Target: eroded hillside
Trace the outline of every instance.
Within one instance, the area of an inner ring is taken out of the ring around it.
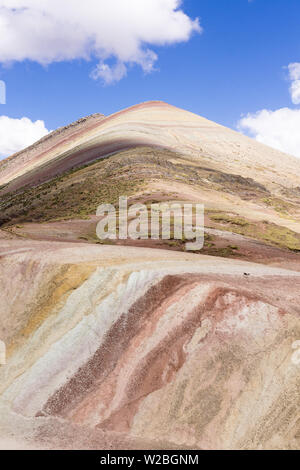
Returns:
[[[300,275],[300,161],[271,149],[198,116],[159,102],[153,102],[137,106],[108,117],[96,115],[62,129],[3,162],[0,168],[0,338],[6,344],[6,364],[0,365],[0,446],[33,448],[202,449],[299,449],[299,371],[298,348],[300,337],[299,309]],[[150,214],[150,205],[163,202],[200,203],[205,205],[205,242],[203,250],[193,253],[186,252],[185,240],[176,240],[173,233],[169,240],[99,240],[96,235],[97,207],[103,203],[118,204],[118,197],[126,195],[131,203],[145,203]]]
[[[200,162],[196,165],[188,156],[171,151],[148,147],[142,147],[123,151],[67,172],[36,186],[2,194],[0,205],[2,230],[24,238],[89,242],[100,243],[96,235],[96,212],[99,205],[105,203],[118,204],[119,197],[125,195],[130,198],[130,203],[142,203],[147,205],[150,211],[151,204],[164,202],[205,203],[205,221],[206,229],[204,254],[245,259],[268,263],[280,262],[295,269],[300,249],[300,210],[298,195],[286,196],[283,190],[281,196],[275,195],[260,183],[252,179],[218,170],[216,165],[210,168]],[[110,243],[157,247],[181,251],[185,249],[185,244],[171,237],[171,240],[118,240]]]

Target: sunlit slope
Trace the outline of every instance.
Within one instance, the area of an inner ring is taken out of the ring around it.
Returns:
[[[78,126],[72,126],[72,132],[63,132],[47,140],[47,146],[42,142],[4,161],[0,167],[0,186],[11,182],[7,189],[11,191],[27,184],[35,184],[62,173],[72,167],[81,165],[120,150],[141,146],[163,147],[188,155],[195,164],[208,164],[221,170],[252,178],[270,188],[297,188],[300,184],[300,160],[282,153],[261,144],[240,134],[201,117],[162,102],[147,102],[127,109],[105,118],[99,115]]]
[[[0,367],[0,446],[68,449],[299,449],[299,424],[296,411],[299,403],[300,182],[299,161],[261,145],[239,134],[192,114],[159,102],[152,102],[136,106],[107,118],[96,114],[56,131],[28,149],[0,163],[0,338],[6,344],[6,364]],[[99,240],[96,235],[97,207],[103,203],[117,204],[120,195],[127,195],[130,203],[143,203],[150,213],[153,202],[203,203],[205,207],[205,237],[203,251],[186,253],[185,240],[175,238],[175,220],[170,240]]]
[[[300,273],[239,261],[158,250],[129,247],[94,246],[68,243],[3,240],[0,247],[0,334],[7,346],[7,364],[0,368],[0,440],[7,438],[36,447],[59,448],[145,448],[242,449],[299,449],[299,424],[296,419],[299,402],[299,368],[295,346],[299,336],[299,301]]]

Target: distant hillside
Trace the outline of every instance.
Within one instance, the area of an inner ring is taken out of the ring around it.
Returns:
[[[12,191],[26,185],[34,185],[61,174],[66,171],[119,151],[140,146],[169,149],[186,155],[197,164],[229,173],[251,178],[270,189],[279,191],[284,188],[294,191],[300,187],[300,160],[272,149],[242,135],[194,114],[174,107],[162,102],[148,102],[124,110],[110,116],[94,115],[51,134],[27,149],[3,161],[0,166],[0,184],[5,192]]]

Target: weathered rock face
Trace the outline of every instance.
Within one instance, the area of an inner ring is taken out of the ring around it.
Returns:
[[[7,345],[7,362],[0,370],[1,439],[9,437],[22,446],[61,448],[96,448],[110,446],[117,448],[193,448],[218,449],[295,448],[299,446],[297,420],[299,405],[299,366],[293,346],[300,337],[299,311],[300,273],[237,261],[158,250],[125,247],[85,246],[75,244],[1,240],[1,336]]]
[[[140,146],[151,146],[174,150],[190,156],[196,163],[200,161],[216,165],[224,171],[240,175],[246,178],[251,177],[258,182],[273,188],[279,185],[294,188],[300,185],[299,171],[300,167],[299,159],[282,153],[199,116],[162,102],[147,102],[124,110],[105,118],[101,115],[94,115],[74,125],[43,139],[35,145],[0,163],[0,186],[12,182],[6,189],[12,191],[27,184],[32,185],[55,176],[71,168],[82,165],[117,151]]]
[[[300,160],[273,150],[203,118],[160,102],[150,102],[130,108],[108,117],[93,115],[53,133],[32,146],[0,163],[0,341],[0,363],[0,387],[0,448],[128,449],[299,449],[300,297],[300,197],[296,190],[300,184]],[[147,210],[156,202],[200,202],[205,205],[205,242],[202,253],[186,253],[184,240],[117,240],[105,244],[96,237],[97,207],[103,203],[114,203],[125,194],[132,203],[144,203]]]

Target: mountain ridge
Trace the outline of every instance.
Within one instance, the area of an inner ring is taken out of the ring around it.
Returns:
[[[8,436],[12,447],[67,449],[293,449],[299,448],[299,426],[296,410],[299,403],[300,233],[300,162],[210,121],[161,102],[140,104],[107,117],[98,114],[61,129],[2,164],[0,196],[0,339],[5,342],[6,363],[0,366],[0,447],[6,445]],[[99,240],[96,229],[101,217],[96,214],[100,204],[113,204],[117,209],[120,196],[128,196],[128,206],[141,203],[150,217],[153,204],[204,204],[204,245],[201,251],[186,252],[185,238],[175,236],[175,217],[168,238],[151,239],[148,224],[148,239],[119,239],[116,224],[116,240]]]
[[[135,105],[108,116],[95,114],[77,121],[52,133],[26,149],[0,162],[0,185],[8,184],[12,190],[17,189],[31,181],[35,183],[43,173],[52,177],[56,176],[61,172],[84,164],[119,151],[139,146],[149,146],[179,151],[189,156],[197,163],[207,160],[244,177],[249,173],[250,178],[254,173],[259,182],[267,182],[269,186],[284,186],[290,188],[300,187],[300,160],[259,143],[250,138],[195,114],[160,101],[152,101]],[[35,172],[31,179],[25,177],[29,172]],[[45,141],[49,147],[44,148]]]

